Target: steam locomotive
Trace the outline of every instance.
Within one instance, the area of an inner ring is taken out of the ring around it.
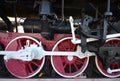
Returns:
[[[0,21],[0,31],[1,29],[0,36],[0,76],[12,75],[19,78],[30,78],[36,76],[41,77],[41,73],[44,72],[52,78],[52,75],[59,76],[66,78],[74,78],[84,74],[88,77],[92,77],[96,73],[101,74],[98,77],[102,75],[111,78],[120,77],[120,19],[120,0],[0,0],[0,17],[4,22]],[[7,16],[15,17],[15,21],[11,22]],[[23,26],[24,33],[20,33],[18,27]],[[22,22],[16,18],[21,18]]]

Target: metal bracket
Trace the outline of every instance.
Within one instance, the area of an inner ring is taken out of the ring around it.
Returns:
[[[74,20],[72,16],[70,16],[69,19],[70,24],[71,28],[72,38],[71,42],[74,44],[80,44],[81,43],[81,39],[76,38],[75,34],[75,30],[78,28],[74,27],[74,23],[73,22]],[[107,39],[118,37],[120,36],[120,33],[115,33],[117,34],[110,34],[106,36],[106,40]],[[86,41],[89,42],[98,41],[98,39],[94,38],[87,38]],[[79,22],[79,24],[80,24],[80,23]]]

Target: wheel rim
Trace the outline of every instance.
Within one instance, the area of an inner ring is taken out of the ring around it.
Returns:
[[[96,65],[98,69],[103,75],[107,77],[112,77],[110,78],[114,77],[112,78],[120,76],[120,72],[115,72],[110,74],[105,70],[103,68],[102,62],[100,61],[98,57],[95,58]],[[114,39],[110,39],[106,41],[106,44],[114,44],[112,43],[116,44],[120,44],[120,39],[118,38],[112,38]],[[120,67],[120,62],[116,62],[109,67],[112,69],[119,69]]]
[[[81,59],[75,56],[51,56],[51,62],[54,69],[57,73],[63,77],[69,78],[78,76],[79,75],[83,73],[83,72],[86,68],[88,64],[89,59],[88,57]],[[71,39],[73,38],[69,37],[66,37],[68,38],[64,38],[57,42],[53,48],[52,52],[53,51],[75,51],[77,46],[77,45],[71,43]]]
[[[14,59],[10,59],[7,61],[5,61],[5,64],[9,72],[13,75],[19,78],[29,78],[35,75],[42,69],[45,59],[45,58],[40,59],[42,60],[35,59],[31,61],[25,61]],[[18,50],[25,45],[27,40],[31,41],[30,42],[30,44],[36,43],[35,44],[39,45],[39,41],[38,41],[34,38],[27,36],[19,36],[21,37],[17,37],[9,42],[9,44],[7,45],[5,50],[8,51],[17,51]]]

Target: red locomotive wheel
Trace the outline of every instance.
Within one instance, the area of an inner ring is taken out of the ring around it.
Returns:
[[[84,70],[85,70],[87,66],[89,61],[89,57],[88,57],[81,59],[75,56],[51,56],[51,62],[54,69],[57,73],[63,77],[69,78],[78,76],[78,75],[82,74]],[[72,44],[71,41],[72,38],[71,37],[67,37],[65,38],[64,38],[57,42],[53,48],[52,52],[53,51],[66,51],[64,52],[69,51],[76,51],[77,44],[76,46],[76,44]]]
[[[114,78],[115,77],[119,77],[120,75],[120,71],[118,72],[108,73],[106,69],[105,71],[103,68],[102,62],[98,59],[100,58],[96,57],[95,58],[96,65],[98,69],[104,76]],[[114,39],[110,39],[106,41],[106,44],[120,44],[120,39],[118,38],[112,38]],[[111,70],[116,69],[120,69],[120,62],[117,62],[113,64],[110,66],[110,69],[113,69]]]
[[[9,72],[13,75],[19,78],[27,78],[31,77],[35,75],[42,69],[45,59],[45,58],[40,59],[42,60],[38,60],[36,59],[35,61],[35,59],[31,61],[25,61],[14,59],[10,59],[6,61],[5,60],[5,64]],[[16,38],[10,41],[10,42],[6,47],[6,51],[16,51],[20,49],[26,45],[26,41],[29,40],[30,42],[30,44],[36,43],[34,44],[39,45],[39,42],[34,38],[27,36],[19,36],[21,37],[16,37]]]

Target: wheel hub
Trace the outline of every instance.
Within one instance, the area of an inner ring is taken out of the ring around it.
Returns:
[[[71,55],[67,56],[67,58],[70,62],[71,61],[73,60],[73,56],[69,56]]]

